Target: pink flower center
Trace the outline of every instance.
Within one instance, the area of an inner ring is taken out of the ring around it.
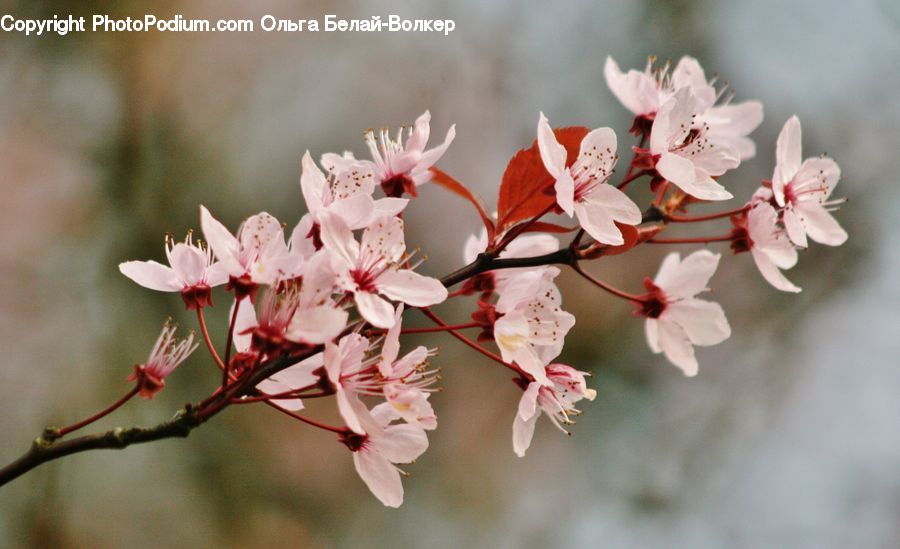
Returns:
[[[406,193],[413,197],[417,197],[416,187],[415,182],[408,176],[404,174],[398,174],[391,177],[381,183],[382,189],[387,197],[400,198],[405,193]]]
[[[636,308],[633,314],[649,318],[659,318],[665,310],[667,306],[667,299],[662,289],[655,285],[649,277],[644,279],[644,286],[649,292],[642,296],[640,300],[635,302]]]
[[[349,430],[347,430],[338,435],[339,441],[346,445],[352,452],[356,452],[362,450],[368,445],[369,439],[368,435],[361,435]]]

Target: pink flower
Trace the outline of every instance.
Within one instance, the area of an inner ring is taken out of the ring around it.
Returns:
[[[358,434],[365,434],[357,413],[359,408],[353,404],[359,401],[358,394],[381,394],[381,381],[374,376],[378,369],[374,366],[374,360],[367,360],[367,355],[370,345],[369,340],[355,332],[341,338],[337,345],[329,342],[325,344],[324,359],[324,366],[329,380],[334,388],[339,411],[349,429]]]
[[[768,282],[777,289],[787,292],[800,292],[801,289],[789,281],[782,273],[780,269],[789,269],[796,265],[798,258],[797,250],[785,233],[784,229],[779,226],[777,212],[768,202],[759,202],[747,212],[745,219],[736,219],[736,230],[738,238],[731,243],[736,253],[749,250],[759,271]]]
[[[562,351],[565,336],[575,323],[574,316],[562,310],[560,293],[553,281],[560,271],[555,267],[542,267],[519,274],[508,281],[496,304],[496,311],[502,316],[494,323],[493,334],[503,359],[508,362],[514,362],[537,381],[545,385],[549,384],[544,367]]]
[[[599,128],[588,133],[582,141],[578,158],[572,166],[566,166],[567,152],[557,140],[545,116],[541,112],[537,129],[537,140],[543,163],[548,172],[556,179],[555,188],[557,203],[567,215],[577,217],[580,225],[595,240],[604,244],[619,245],[624,243],[623,237],[615,222],[631,225],[639,224],[642,219],[640,209],[622,191],[606,183],[611,175],[617,159],[616,151],[617,145],[616,135],[611,128]]]
[[[212,250],[194,244],[190,232],[183,243],[176,243],[168,236],[166,240],[166,255],[170,266],[166,266],[154,261],[132,261],[121,263],[119,267],[120,272],[140,285],[157,291],[180,292],[187,309],[198,309],[212,304],[211,288],[225,283],[229,279],[222,263],[213,262]]]
[[[659,175],[677,186],[686,193],[698,199],[718,201],[732,198],[732,194],[712,178],[740,165],[740,156],[724,142],[716,140],[709,123],[698,119],[698,101],[688,87],[680,89],[661,107],[654,120],[650,137],[650,153],[656,162],[655,168]]]
[[[348,431],[340,439],[353,453],[353,461],[358,474],[375,496],[385,505],[391,507],[398,507],[402,504],[404,492],[401,480],[401,471],[395,463],[410,463],[419,457],[428,448],[428,441],[424,430],[419,426],[405,423],[401,424],[391,424],[392,415],[386,404],[378,405],[369,412],[361,402],[355,401],[356,413],[365,430],[365,435]]]
[[[409,423],[418,425],[427,430],[434,430],[437,426],[437,418],[429,400],[430,390],[426,388],[435,382],[436,371],[427,371],[427,360],[433,353],[423,346],[419,346],[402,357],[399,357],[400,345],[399,339],[402,326],[403,303],[396,308],[394,327],[389,329],[382,344],[382,351],[378,369],[384,380],[383,393],[387,402],[390,406],[394,419],[401,419]]]
[[[238,296],[250,296],[252,300],[258,285],[269,285],[283,275],[282,265],[288,253],[281,224],[270,214],[263,212],[250,217],[241,224],[236,237],[230,233],[226,227],[213,217],[205,207],[201,205],[201,224],[208,243],[230,278],[229,287],[235,289]]]
[[[645,329],[649,346],[654,353],[664,353],[667,359],[682,370],[688,376],[695,376],[699,368],[694,353],[693,345],[708,346],[720,343],[730,336],[731,330],[722,308],[718,303],[695,299],[696,295],[705,290],[709,280],[716,270],[721,255],[705,250],[698,250],[682,260],[677,252],[670,253],[664,260],[655,279],[645,281],[648,293],[639,304],[637,314],[646,317]]]
[[[375,183],[375,165],[372,161],[357,160],[351,151],[345,151],[342,156],[332,153],[323,154],[320,161],[322,166],[326,169],[332,179],[333,192],[338,199],[345,198],[364,192],[371,196],[374,191]],[[394,216],[403,211],[410,200],[389,196],[374,200],[373,218],[387,215]],[[361,228],[369,223],[368,222],[352,229]]]
[[[194,342],[193,333],[180,342],[175,339],[176,326],[170,325],[167,321],[152,350],[146,363],[135,365],[133,374],[129,377],[129,381],[137,381],[140,396],[146,399],[151,399],[165,387],[165,378],[191,354],[198,347]]]
[[[833,246],[843,244],[847,239],[847,233],[830,214],[831,208],[844,200],[828,200],[840,176],[840,169],[834,160],[824,157],[810,158],[802,161],[801,138],[801,126],[798,118],[794,115],[785,124],[777,140],[776,155],[776,165],[772,179],[772,188],[777,204],[784,208],[782,215],[787,234],[793,243],[804,248],[808,245],[807,236],[818,243]]]
[[[396,139],[391,139],[387,129],[382,129],[377,138],[374,130],[369,130],[365,136],[372,158],[372,167],[375,178],[388,197],[399,197],[405,192],[413,196],[417,196],[416,186],[431,180],[430,169],[443,155],[455,137],[455,124],[450,127],[442,144],[429,150],[425,150],[430,131],[430,114],[427,110],[416,121],[414,127],[410,132],[405,144],[403,140],[403,128],[398,131]]]
[[[371,171],[361,171],[352,165],[348,166],[340,179],[333,177],[330,183],[313,160],[307,150],[302,158],[301,165],[302,169],[300,178],[301,190],[310,214],[315,218],[320,211],[327,210],[341,217],[352,230],[364,227],[370,220],[374,211],[374,202],[371,195],[374,187]]]
[[[389,328],[394,324],[394,310],[390,303],[381,296],[417,307],[431,306],[447,299],[447,290],[438,280],[420,275],[409,269],[400,269],[400,261],[404,258],[405,248],[402,219],[394,217],[381,217],[363,231],[361,242],[356,241],[351,231],[339,217],[324,211],[321,217],[321,236],[324,246],[334,253],[339,285],[345,290],[353,293],[355,302],[362,317],[376,327]]]
[[[734,150],[742,161],[755,156],[755,144],[747,136],[761,124],[763,117],[763,108],[760,102],[752,101],[714,105],[724,92],[717,92],[711,81],[707,81],[704,71],[696,59],[684,55],[670,75],[667,66],[654,71],[650,60],[644,71],[630,70],[626,73],[622,73],[615,61],[608,56],[604,72],[609,88],[625,107],[636,115],[634,130],[638,133],[647,133],[657,112],[679,89],[687,87],[696,98],[698,117],[694,124],[705,123],[716,136],[717,141]]]
[[[583,399],[593,400],[596,396],[596,391],[586,387],[585,374],[567,365],[555,363],[546,366],[546,376],[550,382],[547,386],[536,382],[529,383],[520,401],[513,426],[513,445],[515,453],[520,457],[524,457],[526,451],[530,445],[537,419],[543,411],[558,429],[569,434],[561,424],[575,424],[571,417],[582,413],[572,405]]]

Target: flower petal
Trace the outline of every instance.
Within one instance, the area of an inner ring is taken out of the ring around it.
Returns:
[[[301,191],[308,209],[310,213],[314,213],[326,206],[331,202],[330,190],[324,174],[319,168],[313,160],[308,150],[304,154],[301,161],[301,174],[300,181]]]
[[[801,141],[802,137],[802,132],[800,122],[796,115],[788,119],[781,131],[778,137],[776,147],[776,171],[784,182],[790,181],[797,173],[801,167],[802,157]]]
[[[801,291],[801,288],[796,286],[789,280],[784,275],[764,251],[756,248],[752,248],[751,253],[757,267],[764,279],[777,289],[783,291],[796,293]]]
[[[674,322],[659,319],[658,323],[660,347],[668,360],[683,371],[686,376],[691,377],[695,376],[698,372],[698,365],[694,354],[694,350],[685,332],[679,325]]]
[[[389,270],[378,276],[375,283],[380,293],[393,300],[400,301],[413,306],[420,307],[433,305],[443,302],[448,296],[447,290],[439,280],[424,276],[407,269]]]
[[[542,161],[546,169],[554,177],[558,179],[566,168],[567,153],[565,148],[558,142],[548,121],[542,112],[539,114],[539,120],[537,128],[537,138],[538,146]]]
[[[695,345],[706,346],[719,344],[731,335],[731,329],[722,307],[718,303],[697,299],[688,299],[668,305],[661,319],[665,318],[665,322],[675,322],[683,329],[691,343]]]
[[[656,285],[663,289],[668,297],[676,299],[685,299],[690,298],[707,289],[708,282],[716,270],[721,256],[701,248],[680,261],[680,257],[677,252],[670,253],[665,259],[654,281]]]
[[[394,324],[394,309],[388,301],[373,293],[362,291],[358,291],[354,293],[354,298],[360,313],[366,321],[379,328],[388,329]]]
[[[842,244],[847,240],[848,236],[846,232],[826,209],[822,205],[817,202],[806,201],[798,204],[795,209],[797,213],[801,216],[801,221],[804,226],[807,235],[813,240],[818,243],[830,246],[837,246]]]
[[[346,326],[348,318],[348,312],[330,305],[321,305],[297,311],[290,323],[285,333],[285,337],[291,341],[313,344],[322,344],[335,338],[343,331]]]
[[[420,457],[428,449],[428,442],[426,433],[420,426],[411,424],[398,424],[385,427],[384,434],[377,439],[378,451],[393,463],[409,463]]]
[[[386,458],[373,451],[361,450],[353,453],[353,459],[355,467],[359,475],[373,494],[386,506],[395,508],[401,506],[403,499],[403,487],[398,469]]]
[[[172,292],[182,290],[182,285],[178,276],[172,268],[161,264],[155,261],[131,261],[120,263],[119,268],[121,273],[143,287],[158,291]]]
[[[216,257],[221,261],[225,262],[229,270],[240,270],[241,266],[237,261],[237,256],[240,245],[238,241],[224,225],[213,217],[206,207],[201,205],[200,207],[201,215],[201,227],[207,243],[213,251]],[[244,273],[233,273],[238,276]]]

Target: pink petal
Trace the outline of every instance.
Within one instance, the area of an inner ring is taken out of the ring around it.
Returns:
[[[557,203],[564,212],[570,216],[572,216],[574,212],[575,183],[568,169],[563,169],[557,179],[554,185],[554,190]]]
[[[335,338],[345,329],[348,318],[348,312],[330,305],[323,305],[297,311],[290,324],[285,334],[286,338],[292,341],[313,344],[322,344]]]
[[[687,299],[669,305],[661,318],[661,324],[663,318],[668,322],[675,322],[683,329],[691,343],[695,345],[705,346],[716,345],[727,339],[731,334],[731,329],[723,310],[718,303],[697,299]]]
[[[515,454],[519,457],[524,457],[527,450],[530,446],[533,436],[537,420],[541,414],[537,413],[527,419],[523,419],[521,415],[517,414],[514,419],[513,430],[513,447]]]
[[[558,142],[548,121],[544,114],[540,113],[537,129],[537,139],[539,151],[544,165],[548,172],[555,178],[559,178],[566,167],[567,153],[564,147]]]
[[[751,251],[755,264],[765,280],[778,290],[796,293],[801,291],[801,289],[788,280],[764,251],[752,247]]]
[[[359,475],[373,494],[386,506],[397,508],[403,503],[403,488],[399,471],[384,457],[373,451],[361,450],[353,453],[353,459],[355,467]]]
[[[373,221],[363,233],[360,243],[360,261],[368,265],[368,262],[393,263],[400,259],[405,250],[404,231],[404,224],[401,219],[394,217],[381,217]]]
[[[826,209],[820,204],[816,202],[807,201],[799,203],[794,211],[801,216],[801,221],[806,230],[806,234],[813,240],[818,243],[830,246],[837,246],[842,244],[847,240],[848,236],[846,232]]]
[[[342,259],[348,269],[355,267],[360,255],[359,243],[355,239],[352,232],[347,225],[338,215],[325,211],[318,214],[318,221],[320,225],[320,237],[325,247],[333,252]]]
[[[240,245],[238,241],[223,224],[214,218],[205,206],[201,206],[201,228],[208,244],[217,258],[221,261],[225,262],[229,271],[241,270],[241,266],[237,261],[237,256]],[[236,276],[240,276],[243,272],[233,272]]]
[[[443,302],[448,296],[447,290],[439,280],[421,275],[410,270],[401,269],[395,271],[387,270],[376,279],[376,285],[380,293],[393,300],[403,302],[409,305],[418,307],[434,305]]]
[[[301,161],[301,175],[300,179],[301,191],[309,212],[313,213],[328,205],[331,201],[330,190],[324,174],[312,159],[308,150],[304,154]]]
[[[704,249],[693,252],[681,262],[677,252],[670,253],[665,259],[654,282],[671,298],[682,299],[690,298],[705,290],[711,277],[715,273],[721,256]]]
[[[360,313],[364,319],[379,328],[388,329],[394,324],[394,310],[390,303],[374,293],[359,291],[354,293],[354,298]]]
[[[169,292],[176,291],[180,291],[182,288],[179,278],[173,269],[154,261],[130,261],[119,264],[119,269],[121,273],[135,282],[142,286],[153,290]]]
[[[698,365],[694,354],[694,350],[684,330],[675,322],[667,321],[660,319],[658,323],[660,347],[668,360],[673,364],[681,369],[686,376],[691,377],[695,376],[698,371]]]
[[[377,451],[393,463],[409,463],[420,457],[428,447],[427,435],[420,426],[409,424],[400,424],[396,425],[390,425],[386,427],[382,436],[377,438]]]
[[[776,147],[776,170],[780,170],[780,175],[785,183],[793,178],[800,168],[802,160],[802,151],[801,146],[802,132],[800,122],[797,116],[792,116],[784,125],[778,137]]]

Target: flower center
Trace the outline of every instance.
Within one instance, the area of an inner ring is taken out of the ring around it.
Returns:
[[[400,198],[405,192],[413,197],[417,196],[416,186],[414,181],[407,175],[403,174],[399,174],[391,177],[381,183],[382,189],[387,197]]]
[[[347,430],[338,435],[339,441],[346,445],[352,452],[357,452],[364,448],[368,442],[368,435],[361,435],[349,430]]]

